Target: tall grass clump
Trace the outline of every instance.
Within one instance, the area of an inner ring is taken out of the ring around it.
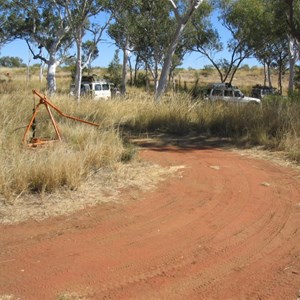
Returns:
[[[300,150],[299,146],[300,128],[300,101],[290,101],[290,99],[276,96],[264,99],[261,105],[256,105],[248,104],[238,105],[230,103],[216,103],[202,102],[195,111],[197,115],[196,119],[197,131],[212,135],[227,137],[231,138],[239,143],[242,142],[251,145],[261,145],[271,149],[285,151],[290,157],[299,161],[299,156]]]
[[[76,189],[89,174],[91,174],[101,167],[108,166],[120,160],[124,151],[122,143],[118,135],[114,132],[107,132],[99,134],[96,130],[92,130],[92,133],[85,130],[85,141],[80,145],[70,145],[66,143],[58,143],[54,145],[36,149],[26,149],[19,147],[12,149],[5,155],[1,155],[2,171],[0,179],[3,193],[7,194],[12,193],[20,193],[28,191],[39,192],[44,191],[51,192],[61,187],[66,187],[70,189]]]
[[[197,108],[197,119],[199,120],[197,124],[197,130],[203,133],[216,136],[229,137],[237,140],[242,139],[246,139],[250,142],[255,143],[261,143],[266,133],[262,125],[262,108],[258,105],[254,104],[238,105],[230,103],[204,102]]]
[[[173,98],[165,97],[161,102],[155,102],[151,97],[151,100],[140,100],[137,102],[131,99],[134,109],[134,114],[128,120],[126,125],[138,132],[153,132],[158,130],[180,135],[186,134],[191,130],[192,116],[190,109],[193,105],[189,97],[182,95]]]
[[[285,151],[290,158],[300,161],[300,100],[295,95],[291,98],[273,97],[263,100],[262,105],[218,103],[201,100],[195,100],[188,94],[167,95],[158,102],[153,100],[153,96],[136,89],[130,89],[126,98],[117,98],[107,101],[95,101],[83,98],[79,105],[67,95],[67,88],[61,89],[62,93],[49,99],[66,114],[99,124],[99,128],[77,122],[63,117],[55,112],[53,114],[59,125],[63,139],[63,143],[55,143],[51,146],[34,149],[24,147],[21,143],[25,130],[38,99],[34,99],[30,88],[36,85],[25,81],[18,84],[2,86],[0,97],[0,194],[4,195],[6,199],[13,199],[18,195],[29,192],[51,192],[61,188],[76,189],[89,176],[101,168],[113,166],[117,162],[130,160],[135,153],[135,149],[130,143],[130,135],[135,135],[161,131],[178,135],[199,134],[227,137],[239,143],[251,145],[260,145],[277,150]],[[37,128],[36,133],[37,137],[55,138],[54,131],[46,111],[42,105],[37,118]],[[124,142],[125,135],[128,141]]]
[[[277,148],[285,152],[292,159],[300,162],[300,96],[293,95],[292,97],[281,99],[270,99],[269,106],[274,107],[276,112],[275,116],[269,121],[272,125],[273,132],[278,136]]]
[[[89,176],[100,168],[113,166],[117,162],[130,159],[134,154],[134,149],[125,146],[117,126],[112,126],[113,121],[103,112],[100,116],[94,113],[101,110],[94,101],[85,101],[80,106],[67,97],[55,97],[51,99],[64,113],[97,123],[100,127],[95,127],[64,118],[53,111],[54,116],[59,126],[63,139],[62,143],[56,142],[47,146],[33,149],[25,147],[21,142],[27,125],[31,117],[33,108],[33,97],[31,92],[10,91],[0,96],[0,186],[0,193],[7,199],[12,199],[20,194],[30,192],[51,192],[63,187],[70,189],[76,189]],[[37,116],[37,136],[52,139],[56,137],[55,133],[43,104]]]
[[[250,104],[220,103],[201,100],[195,101],[189,95],[183,94],[174,95],[174,97],[166,96],[158,103],[148,96],[138,94],[125,101],[121,102],[118,112],[122,112],[122,122],[129,128],[141,133],[160,131],[180,135],[195,133],[229,138],[234,142],[244,145],[259,145],[269,149],[278,150],[286,152],[288,156],[299,161],[300,113],[300,100],[280,97],[271,97],[264,99],[260,105],[256,104]]]

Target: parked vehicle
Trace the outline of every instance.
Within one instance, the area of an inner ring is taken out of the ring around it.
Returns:
[[[112,96],[111,86],[109,82],[103,79],[99,79],[96,75],[91,75],[93,76],[82,76],[81,89],[81,96],[89,96],[93,99],[95,100],[99,100],[103,99],[106,100],[111,98]],[[75,85],[71,85],[71,95],[74,95],[75,89]]]
[[[261,100],[257,98],[245,96],[238,88],[227,83],[213,83],[208,90],[208,95],[207,93],[206,99],[213,101],[221,101],[239,103],[251,103],[260,104]]]
[[[263,86],[258,84],[254,86],[253,85],[251,96],[254,97],[261,99],[267,95],[272,95],[276,94],[276,88],[265,86]]]

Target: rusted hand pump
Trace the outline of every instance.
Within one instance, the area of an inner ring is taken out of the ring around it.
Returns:
[[[35,90],[32,90],[33,94],[39,97],[39,102],[35,108],[31,119],[28,125],[27,125],[25,133],[23,138],[22,143],[30,147],[35,147],[56,141],[62,141],[62,139],[60,131],[56,122],[54,118],[50,108],[52,108],[60,114],[61,116],[77,121],[97,127],[101,126],[100,125],[95,123],[80,119],[76,117],[70,116],[65,114],[57,107],[44,95]],[[39,110],[39,106],[43,104],[45,106],[51,120],[53,126],[56,133],[56,137],[58,137],[54,140],[49,140],[41,138],[36,138],[33,134],[33,137],[27,143],[27,136],[31,128],[35,127],[35,119],[37,114]]]

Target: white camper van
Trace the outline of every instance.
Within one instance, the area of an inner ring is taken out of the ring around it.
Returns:
[[[96,100],[104,100],[111,99],[111,85],[107,81],[103,79],[99,79],[96,75],[91,75],[93,76],[82,76],[81,89],[81,95],[84,96],[89,96],[93,99]],[[71,87],[71,95],[74,94],[75,87],[73,84]]]

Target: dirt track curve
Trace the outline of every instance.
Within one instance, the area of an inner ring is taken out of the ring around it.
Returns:
[[[141,151],[141,158],[167,166],[183,166],[176,176],[161,183],[154,191],[145,193],[125,191],[122,196],[127,200],[121,204],[106,204],[84,210],[67,217],[52,218],[41,222],[28,221],[20,225],[0,226],[0,298],[7,299],[114,299],[297,299],[300,295],[300,175],[298,171],[276,165],[270,162],[246,157],[233,152],[210,148],[195,148],[187,149],[172,147],[155,148],[148,147]]]

